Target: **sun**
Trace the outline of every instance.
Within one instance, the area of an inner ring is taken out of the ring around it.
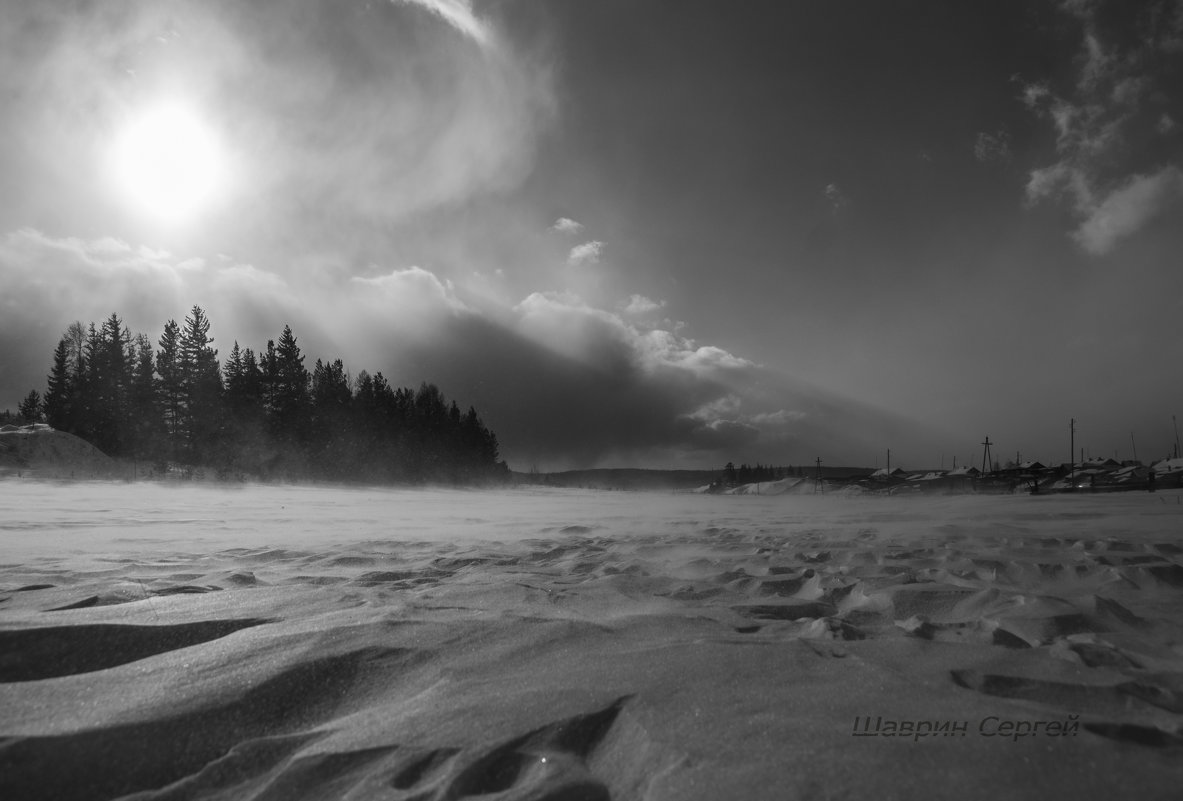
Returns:
[[[111,165],[114,183],[124,200],[139,213],[165,223],[180,224],[193,220],[209,207],[217,198],[223,182],[223,149],[213,128],[194,108],[179,102],[165,102],[146,108],[131,117],[115,139]]]

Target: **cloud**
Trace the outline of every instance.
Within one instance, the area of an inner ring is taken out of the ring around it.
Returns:
[[[1087,217],[1073,234],[1073,239],[1087,252],[1097,255],[1108,253],[1118,241],[1133,234],[1168,208],[1183,199],[1183,171],[1171,165],[1152,175],[1136,175],[1091,206]]]
[[[568,358],[598,370],[609,372],[615,371],[651,375],[674,371],[708,380],[718,380],[726,371],[755,367],[751,362],[715,346],[701,345],[679,333],[628,321],[619,314],[591,306],[577,296],[569,293],[534,292],[514,307],[515,329],[536,342]]]
[[[456,296],[454,286],[451,281],[442,281],[434,274],[417,266],[407,268],[374,277],[353,277],[349,279],[354,289],[359,289],[367,302],[389,308],[395,304],[405,310],[435,311],[443,309],[453,312],[468,311],[468,307]]]
[[[831,182],[824,188],[823,193],[827,201],[836,214],[846,208],[850,203],[849,199],[837,182]]]
[[[623,306],[623,313],[634,316],[641,316],[650,315],[663,309],[666,305],[664,301],[655,301],[638,294],[633,294]]]
[[[1133,236],[1178,200],[1178,160],[1155,143],[1172,132],[1173,116],[1160,108],[1170,94],[1163,82],[1165,64],[1183,20],[1183,6],[1175,6],[1173,16],[1161,13],[1166,6],[1155,5],[1152,13],[1127,16],[1131,30],[1117,30],[1109,16],[1102,25],[1102,3],[1091,0],[1066,0],[1058,7],[1080,23],[1081,35],[1073,82],[1056,90],[1045,82],[1027,83],[1020,98],[1037,116],[1050,122],[1056,136],[1056,161],[1031,170],[1026,187],[1026,198],[1030,205],[1046,200],[1067,202],[1076,217],[1076,227],[1069,236],[1086,252],[1099,256],[1111,252],[1121,240]],[[975,153],[981,160],[993,152],[992,142],[979,137]]]
[[[1000,131],[995,134],[991,134],[984,132],[979,132],[975,140],[973,152],[976,160],[983,163],[996,163],[1005,164],[1009,162],[1011,157],[1009,134],[1005,131]]]
[[[469,0],[399,0],[371,3],[303,0],[297,13],[281,0],[144,3],[122,0],[87,5],[48,0],[33,4],[6,4],[0,35],[0,94],[7,99],[0,113],[0,171],[30,190],[4,204],[23,209],[16,219],[37,220],[53,230],[113,230],[129,220],[111,200],[117,191],[104,167],[120,129],[144,107],[165,100],[182,100],[198,112],[224,145],[229,181],[210,205],[202,227],[226,250],[238,242],[294,255],[331,237],[353,239],[356,232],[384,231],[409,215],[515,187],[531,169],[537,138],[554,120],[557,108],[550,55],[517,49],[498,35],[493,21],[475,15]]]
[[[567,260],[568,265],[576,266],[599,263],[601,254],[604,247],[604,242],[594,240],[578,245],[570,250]]]
[[[901,434],[898,422],[774,373],[718,344],[704,343],[627,310],[661,305],[638,294],[616,312],[598,307],[571,293],[534,292],[512,305],[471,293],[424,267],[370,268],[368,274],[298,280],[220,255],[208,259],[143,248],[116,238],[57,238],[33,229],[21,229],[0,237],[0,390],[0,408],[15,405],[30,388],[43,389],[56,340],[73,320],[97,321],[118,312],[133,332],[146,332],[155,343],[167,319],[182,319],[194,303],[206,310],[222,357],[234,341],[259,351],[289,324],[308,360],[343,358],[350,373],[381,371],[399,387],[432,381],[463,406],[474,405],[497,434],[512,466],[523,469],[536,462],[545,468],[637,463],[700,466],[734,461],[802,462],[822,453],[829,459],[856,463],[860,454],[877,452],[882,437],[920,438]]]
[[[489,45],[492,37],[491,31],[488,26],[474,15],[470,0],[401,0],[404,2],[424,7],[443,19],[455,28],[479,43],[483,45]]]
[[[572,219],[564,217],[559,217],[551,227],[551,229],[565,234],[578,234],[585,228],[582,224]]]

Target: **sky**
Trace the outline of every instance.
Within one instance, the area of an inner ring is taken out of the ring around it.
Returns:
[[[930,468],[980,462],[986,436],[997,459],[1068,460],[1070,418],[1087,456],[1158,459],[1175,447],[1173,416],[1183,411],[1183,0],[1022,2],[722,0],[70,0],[0,0],[0,409],[45,386],[54,347],[69,323],[119,316],[156,342],[165,323],[201,305],[223,358],[234,343],[260,350],[290,324],[308,361],[342,358],[351,374],[380,371],[397,387],[432,381],[463,407],[476,406],[514,470],[615,466],[712,469],[726,463],[867,465]]]

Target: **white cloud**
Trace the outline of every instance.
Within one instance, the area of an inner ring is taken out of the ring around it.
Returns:
[[[1116,242],[1136,232],[1166,209],[1183,199],[1183,171],[1173,165],[1150,175],[1135,175],[1091,207],[1087,217],[1072,235],[1075,241],[1090,254],[1102,255],[1111,251]]]
[[[824,188],[823,193],[826,199],[836,213],[848,206],[850,202],[848,197],[837,182],[831,182]]]
[[[1032,169],[1025,189],[1029,204],[1047,199],[1067,201],[1078,219],[1071,237],[1084,251],[1097,256],[1109,253],[1120,240],[1134,235],[1178,198],[1180,167],[1170,164],[1160,165],[1148,174],[1144,165],[1133,165],[1129,143],[1154,134],[1169,134],[1175,123],[1168,114],[1146,115],[1141,107],[1162,91],[1150,67],[1171,41],[1168,23],[1148,17],[1137,45],[1111,43],[1097,18],[1097,4],[1089,0],[1063,0],[1059,8],[1079,20],[1082,30],[1075,82],[1058,93],[1044,83],[1026,84],[1021,100],[1038,115],[1050,122],[1056,133],[1056,162]],[[991,152],[990,142],[980,138],[974,153],[981,159]]]
[[[775,411],[755,414],[751,418],[751,422],[758,427],[781,428],[788,427],[807,419],[808,414],[804,412],[784,409],[780,409]]]
[[[664,301],[655,301],[638,294],[634,294],[630,296],[629,301],[625,304],[623,309],[626,314],[637,316],[642,316],[652,314],[663,309],[666,305]]]
[[[1034,203],[1046,198],[1054,198],[1058,196],[1065,196],[1071,199],[1079,213],[1086,213],[1093,205],[1093,194],[1088,177],[1082,169],[1063,162],[1059,162],[1050,166],[1033,170],[1030,175],[1026,188],[1027,199],[1029,203]]]
[[[421,6],[436,14],[455,28],[484,46],[490,43],[492,36],[489,26],[474,15],[470,0],[402,0],[408,3]]]
[[[1046,84],[1042,83],[1032,83],[1024,86],[1021,98],[1028,108],[1034,109],[1048,97],[1050,96],[1050,90]]]
[[[235,242],[249,236],[256,244],[299,251],[326,230],[343,237],[343,227],[388,226],[406,215],[516,186],[530,170],[538,137],[556,116],[551,55],[525,42],[503,42],[489,20],[474,13],[470,0],[391,0],[375,3],[305,0],[298,15],[280,0],[254,0],[247,14],[242,4],[225,0],[98,4],[5,3],[0,34],[0,96],[6,97],[5,128],[11,146],[0,152],[0,170],[30,189],[5,204],[28,207],[24,217],[63,231],[96,224],[113,229],[122,219],[105,208],[116,189],[102,165],[112,137],[139,109],[165,95],[182,94],[219,136],[235,177],[233,191],[218,199],[209,227],[218,227],[208,241]],[[415,16],[426,16],[427,25],[405,24]]]
[[[567,261],[569,265],[576,266],[588,264],[598,264],[604,247],[604,242],[594,240],[578,245],[570,250]]]
[[[551,227],[551,229],[565,234],[578,234],[585,228],[582,224],[572,219],[564,217],[559,217]]]
[[[713,421],[736,418],[741,413],[742,399],[734,393],[729,393],[703,404],[686,416],[693,419],[708,423]]]
[[[374,277],[352,277],[350,281],[354,289],[360,290],[359,298],[363,298],[368,302],[382,305],[392,310],[397,307],[401,312],[415,311],[420,312],[446,309],[454,312],[470,310],[456,295],[454,287],[450,281],[442,281],[433,273],[417,266],[412,266]]]
[[[517,329],[537,343],[583,363],[600,366],[626,364],[641,373],[672,371],[700,377],[721,377],[725,372],[754,368],[754,363],[714,346],[700,346],[693,340],[668,330],[643,326],[627,321],[619,314],[590,306],[577,296],[569,293],[536,293],[531,294],[514,308]]]
[[[752,399],[742,397],[735,393],[729,393],[704,403],[682,417],[692,428],[695,438],[704,448],[749,446],[761,439],[770,442],[783,442],[806,430],[809,416],[806,412],[783,409],[750,413],[745,408],[752,404]]]
[[[1005,163],[1009,162],[1011,155],[1009,142],[1010,138],[1006,131],[1000,131],[995,134],[991,134],[984,132],[979,132],[975,140],[974,149],[974,156],[977,161],[985,163]]]

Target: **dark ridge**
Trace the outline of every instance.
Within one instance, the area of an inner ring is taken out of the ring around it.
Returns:
[[[1162,582],[1175,587],[1183,587],[1183,566],[1176,564],[1170,564],[1170,565],[1147,567],[1146,570],[1157,579]]]
[[[584,779],[552,789],[537,797],[536,801],[610,801],[611,796],[607,788],[597,781]]]
[[[1017,699],[1079,711],[1082,707],[1095,710],[1101,707],[1131,709],[1131,702],[1140,697],[1115,686],[1070,683],[1032,678],[983,673],[973,670],[954,670],[950,672],[955,683],[963,687],[987,695],[1003,698]]]
[[[334,753],[320,753],[297,757],[257,795],[252,796],[253,801],[297,801],[339,798],[348,790],[361,782],[370,771],[371,766],[397,750],[398,746],[379,746],[354,751]]]
[[[300,664],[258,684],[232,703],[165,718],[51,736],[14,738],[0,747],[0,797],[8,801],[105,801],[138,792],[164,787],[199,772],[246,740],[305,731],[332,716],[374,662],[401,658],[415,652],[402,649],[365,648]]]
[[[0,631],[0,682],[24,682],[85,673],[113,667],[155,655],[221,638],[242,629],[270,622],[265,619],[203,621],[185,624],[150,626],[118,624],[93,624]]]
[[[1136,628],[1144,628],[1150,625],[1148,621],[1138,616],[1116,601],[1100,596],[1094,596],[1096,611],[1099,617],[1106,618],[1112,618],[1126,625]]]
[[[372,557],[354,556],[346,555],[325,561],[329,566],[356,567],[369,566],[374,564],[376,560]]]
[[[528,763],[536,761],[537,757],[528,756],[517,750],[529,739],[529,734],[497,747],[481,757],[464,769],[451,781],[443,798],[451,800],[470,796],[497,793],[510,789],[516,782]]]
[[[624,705],[632,696],[623,696],[604,709],[591,713],[570,718],[546,730],[554,733],[547,739],[560,749],[573,753],[585,759],[596,749],[611,729]]]
[[[569,753],[586,761],[605,739],[624,706],[632,696],[623,696],[601,710],[573,717],[542,727],[494,748],[474,761],[452,780],[442,798],[457,799],[473,795],[500,793],[513,787],[527,768],[539,760],[538,754],[557,751]],[[544,797],[557,801],[603,801],[610,797],[605,787],[598,782],[580,777],[570,783],[548,790]]]
[[[205,765],[199,771],[176,782],[166,789],[152,796],[153,801],[187,801],[194,798],[219,797],[231,797],[228,791],[257,780],[259,776],[278,769],[295,753],[307,744],[323,737],[323,733],[299,733],[289,735],[251,739],[235,745],[229,752]]]
[[[847,621],[837,618],[829,618],[828,623],[831,631],[838,637],[846,641],[867,639],[867,633],[863,630]]]
[[[1114,723],[1084,723],[1083,727],[1089,731],[1108,738],[1156,748],[1177,747],[1183,746],[1183,738],[1177,733],[1168,732],[1158,728],[1134,724]]]
[[[50,584],[33,584],[20,587],[12,592],[24,592],[52,588],[56,585]]]
[[[158,596],[166,596],[180,594],[202,594],[215,591],[222,591],[221,587],[210,585],[205,586],[191,585],[179,585],[177,586],[167,587],[157,590],[152,590],[150,594]]]
[[[44,611],[50,612],[62,611],[92,607],[99,604],[99,597],[96,595],[87,597],[74,603],[52,608]]]
[[[1125,653],[1115,648],[1091,643],[1073,643],[1068,647],[1080,657],[1082,662],[1089,667],[1113,667],[1121,669],[1132,668],[1139,668],[1143,666],[1132,659]]]
[[[365,583],[374,584],[401,581],[418,577],[422,574],[411,571],[375,571],[362,574],[353,579],[355,583]]]
[[[1147,678],[1117,685],[1118,691],[1131,695],[1155,706],[1177,714],[1183,713],[1183,698],[1176,690],[1153,683],[1153,679]]]
[[[832,605],[820,602],[810,601],[801,601],[796,603],[774,604],[759,604],[739,605],[732,608],[736,611],[747,617],[758,619],[779,620],[787,620],[791,621],[806,618],[819,618],[832,616],[837,612]]]
[[[1030,648],[1031,644],[1021,637],[1002,628],[994,629],[992,636],[992,644],[1014,649]]]
[[[774,595],[782,597],[791,597],[800,591],[813,574],[813,571],[805,571],[809,574],[797,578],[774,580],[764,580],[759,583],[759,590],[762,595]]]
[[[413,788],[445,762],[459,752],[460,749],[452,748],[441,748],[429,751],[421,757],[417,758],[395,775],[391,781],[391,786],[397,789],[406,790]]]

